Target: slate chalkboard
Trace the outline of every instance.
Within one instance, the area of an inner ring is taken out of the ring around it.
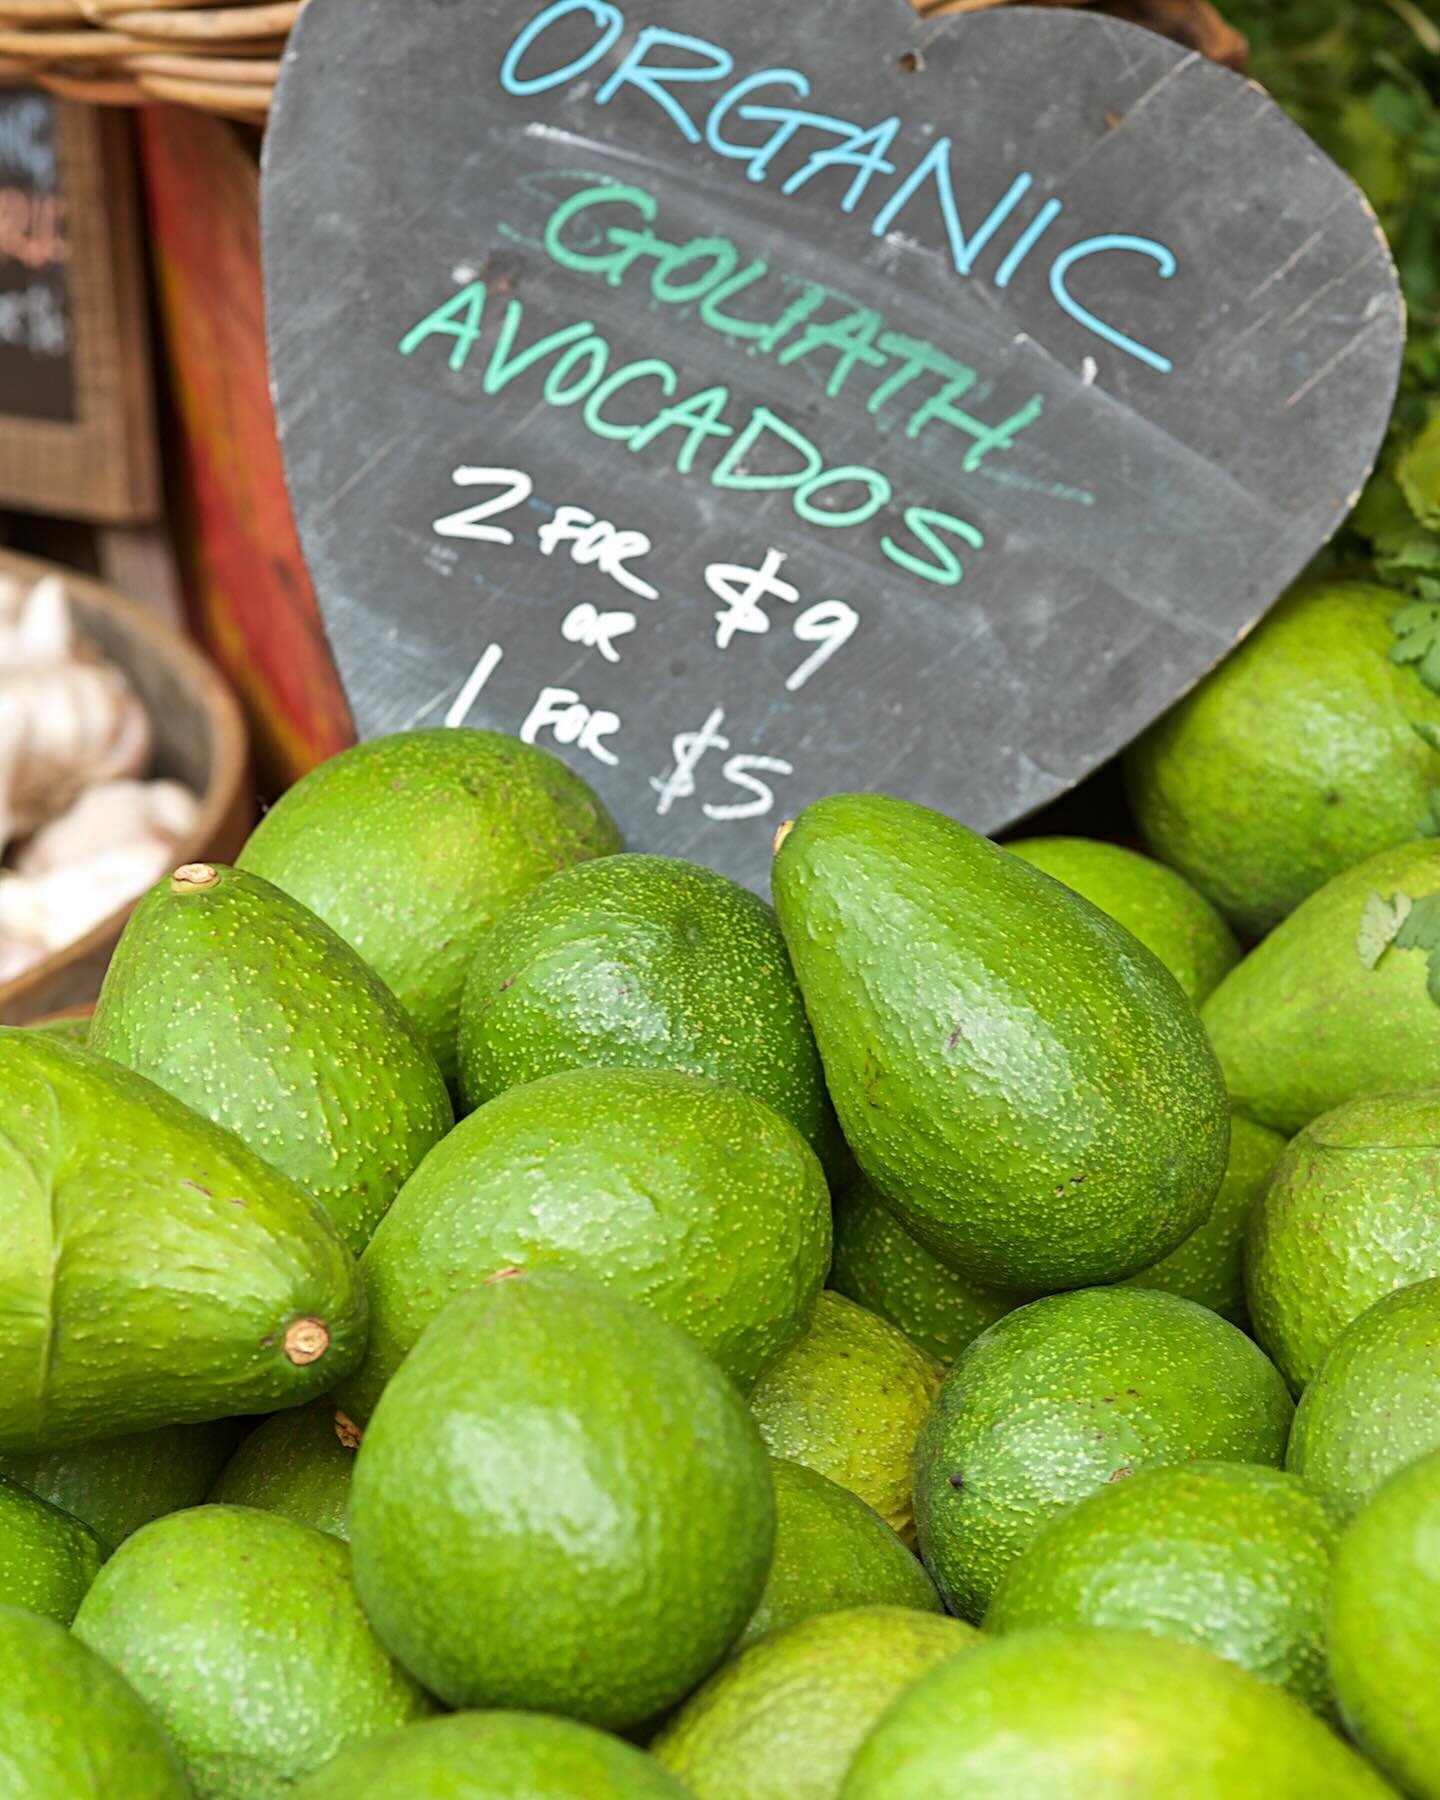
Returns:
[[[76,416],[72,358],[73,342],[66,272],[68,245],[56,133],[56,101],[32,90],[0,89],[0,413],[46,421],[70,421]]]
[[[694,856],[761,886],[775,824],[817,794],[854,787],[901,792],[992,830],[1022,817],[1114,753],[1207,670],[1251,627],[1344,516],[1371,465],[1392,401],[1404,326],[1393,268],[1373,217],[1355,188],[1255,86],[1154,34],[1080,11],[1010,9],[925,23],[901,0],[732,9],[698,1],[309,0],[289,48],[265,152],[264,227],[272,367],[289,480],[306,553],[359,727],[367,735],[441,721],[497,726],[559,751],[598,786],[635,846]]]

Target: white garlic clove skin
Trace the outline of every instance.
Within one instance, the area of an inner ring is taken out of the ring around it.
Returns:
[[[98,782],[139,775],[147,765],[152,749],[151,727],[145,709],[119,670],[103,665],[73,663],[0,673],[0,766],[8,775],[0,811],[8,820],[8,836],[23,835],[67,810],[82,789]]]
[[[9,673],[77,660],[78,652],[69,600],[59,576],[47,576],[26,593],[12,616],[7,610],[0,590],[0,668]]]
[[[107,850],[132,843],[155,842],[170,862],[193,831],[200,805],[190,790],[176,782],[125,780],[103,783],[84,791],[64,814],[42,828],[17,851],[13,863],[20,874],[33,877],[64,869]]]
[[[151,838],[117,846],[68,867],[35,877],[0,872],[0,937],[36,947],[42,954],[62,949],[78,940],[151,887],[171,865],[172,847]]]

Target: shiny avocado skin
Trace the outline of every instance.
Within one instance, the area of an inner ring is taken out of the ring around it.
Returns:
[[[97,1537],[86,1525],[0,1475],[0,1605],[20,1607],[68,1625],[100,1567],[104,1554]]]
[[[409,1180],[360,1261],[372,1311],[369,1349],[360,1370],[337,1390],[338,1404],[363,1424],[386,1382],[445,1302],[505,1267],[558,1268],[586,1274],[691,1331],[742,1387],[804,1332],[831,1257],[830,1201],[818,1160],[795,1128],[756,1099],[698,1076],[654,1070],[587,1069],[567,1071],[506,1092],[463,1121]]]
[[[585,863],[555,875],[515,905],[481,942],[467,979],[459,1036],[462,1091],[467,1105],[475,1107],[506,1089],[564,1069],[593,1066],[675,1069],[727,1082],[786,1116],[823,1157],[836,1129],[814,1040],[774,912],[759,897],[717,873],[674,858],[625,854]]]
[[[0,1150],[0,1313],[9,1321],[0,1352],[0,1451],[34,1451],[171,1424],[190,1423],[301,1404],[350,1370],[363,1351],[366,1313],[362,1286],[351,1254],[315,1202],[235,1139],[146,1080],[89,1052],[20,1029],[0,1029],[0,1105],[7,1123]]]
[[[413,1725],[345,1752],[293,1790],[291,1800],[694,1800],[688,1791],[647,1754],[618,1739],[574,1721],[540,1714],[495,1711],[482,1713],[463,1712]]]
[[[208,1494],[212,1503],[241,1505],[276,1513],[348,1541],[346,1511],[359,1437],[358,1430],[324,1398],[305,1407],[279,1413],[258,1425],[238,1448]]]
[[[239,866],[271,881],[315,912],[371,965],[419,1025],[448,1081],[457,1078],[456,1029],[465,977],[479,939],[508,906],[546,877],[585,858],[613,854],[623,848],[619,832],[597,795],[556,757],[500,733],[438,727],[376,739],[343,751],[303,777],[264,817],[239,857]]]
[[[844,794],[813,804],[782,837],[772,874],[777,911],[810,1015],[840,1122],[862,1169],[915,1236],[970,1280],[1032,1293],[1120,1279],[1168,1254],[1207,1217],[1225,1171],[1230,1115],[1220,1072],[1198,1020],[1172,976],[1138,941],[1079,896],[945,816],[901,800]]]
[[[199,1800],[273,1800],[345,1747],[436,1712],[435,1703],[381,1646],[356,1599],[347,1548],[329,1535],[255,1509],[208,1505],[171,1515],[137,1532],[108,1562],[75,1617],[74,1634],[124,1676],[158,1716],[184,1762]]]
[[[245,1430],[243,1420],[223,1419],[201,1424],[166,1426],[131,1435],[89,1441],[50,1451],[0,1454],[0,1473],[88,1525],[97,1535],[107,1555],[136,1530],[153,1519],[199,1503]]]
[[[323,1205],[357,1255],[412,1169],[454,1123],[444,1078],[415,1024],[374,972],[310,910],[256,875],[218,865],[195,865],[157,884],[142,900],[126,927],[107,972],[91,1027],[89,1048],[151,1079],[197,1111],[229,1130]]]
[[[115,1670],[54,1621],[0,1604],[0,1792],[6,1800],[194,1800],[179,1760],[150,1710]]]

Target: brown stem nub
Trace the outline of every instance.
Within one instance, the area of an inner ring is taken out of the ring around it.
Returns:
[[[333,1426],[337,1439],[344,1448],[351,1450],[357,1450],[363,1439],[363,1431],[346,1413],[337,1410],[334,1415]]]
[[[172,892],[184,894],[211,889],[218,885],[220,878],[219,872],[211,865],[204,863],[193,863],[179,867],[173,872],[170,884]]]
[[[523,1275],[525,1271],[521,1266],[512,1265],[500,1269],[485,1279],[482,1285],[491,1285]]]
[[[319,1319],[312,1317],[302,1317],[293,1321],[287,1329],[284,1338],[284,1351],[287,1358],[297,1367],[312,1364],[325,1354],[330,1342],[330,1334],[327,1326]]]
[[[773,854],[778,856],[784,844],[795,827],[796,820],[787,820],[780,825],[775,834],[773,845]]]

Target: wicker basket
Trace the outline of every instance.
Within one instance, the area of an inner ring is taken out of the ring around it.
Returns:
[[[257,124],[265,121],[286,39],[302,0],[255,0],[243,5],[221,0],[0,0],[0,76],[22,77],[65,97],[97,104],[139,105],[152,100],[185,104]]]

